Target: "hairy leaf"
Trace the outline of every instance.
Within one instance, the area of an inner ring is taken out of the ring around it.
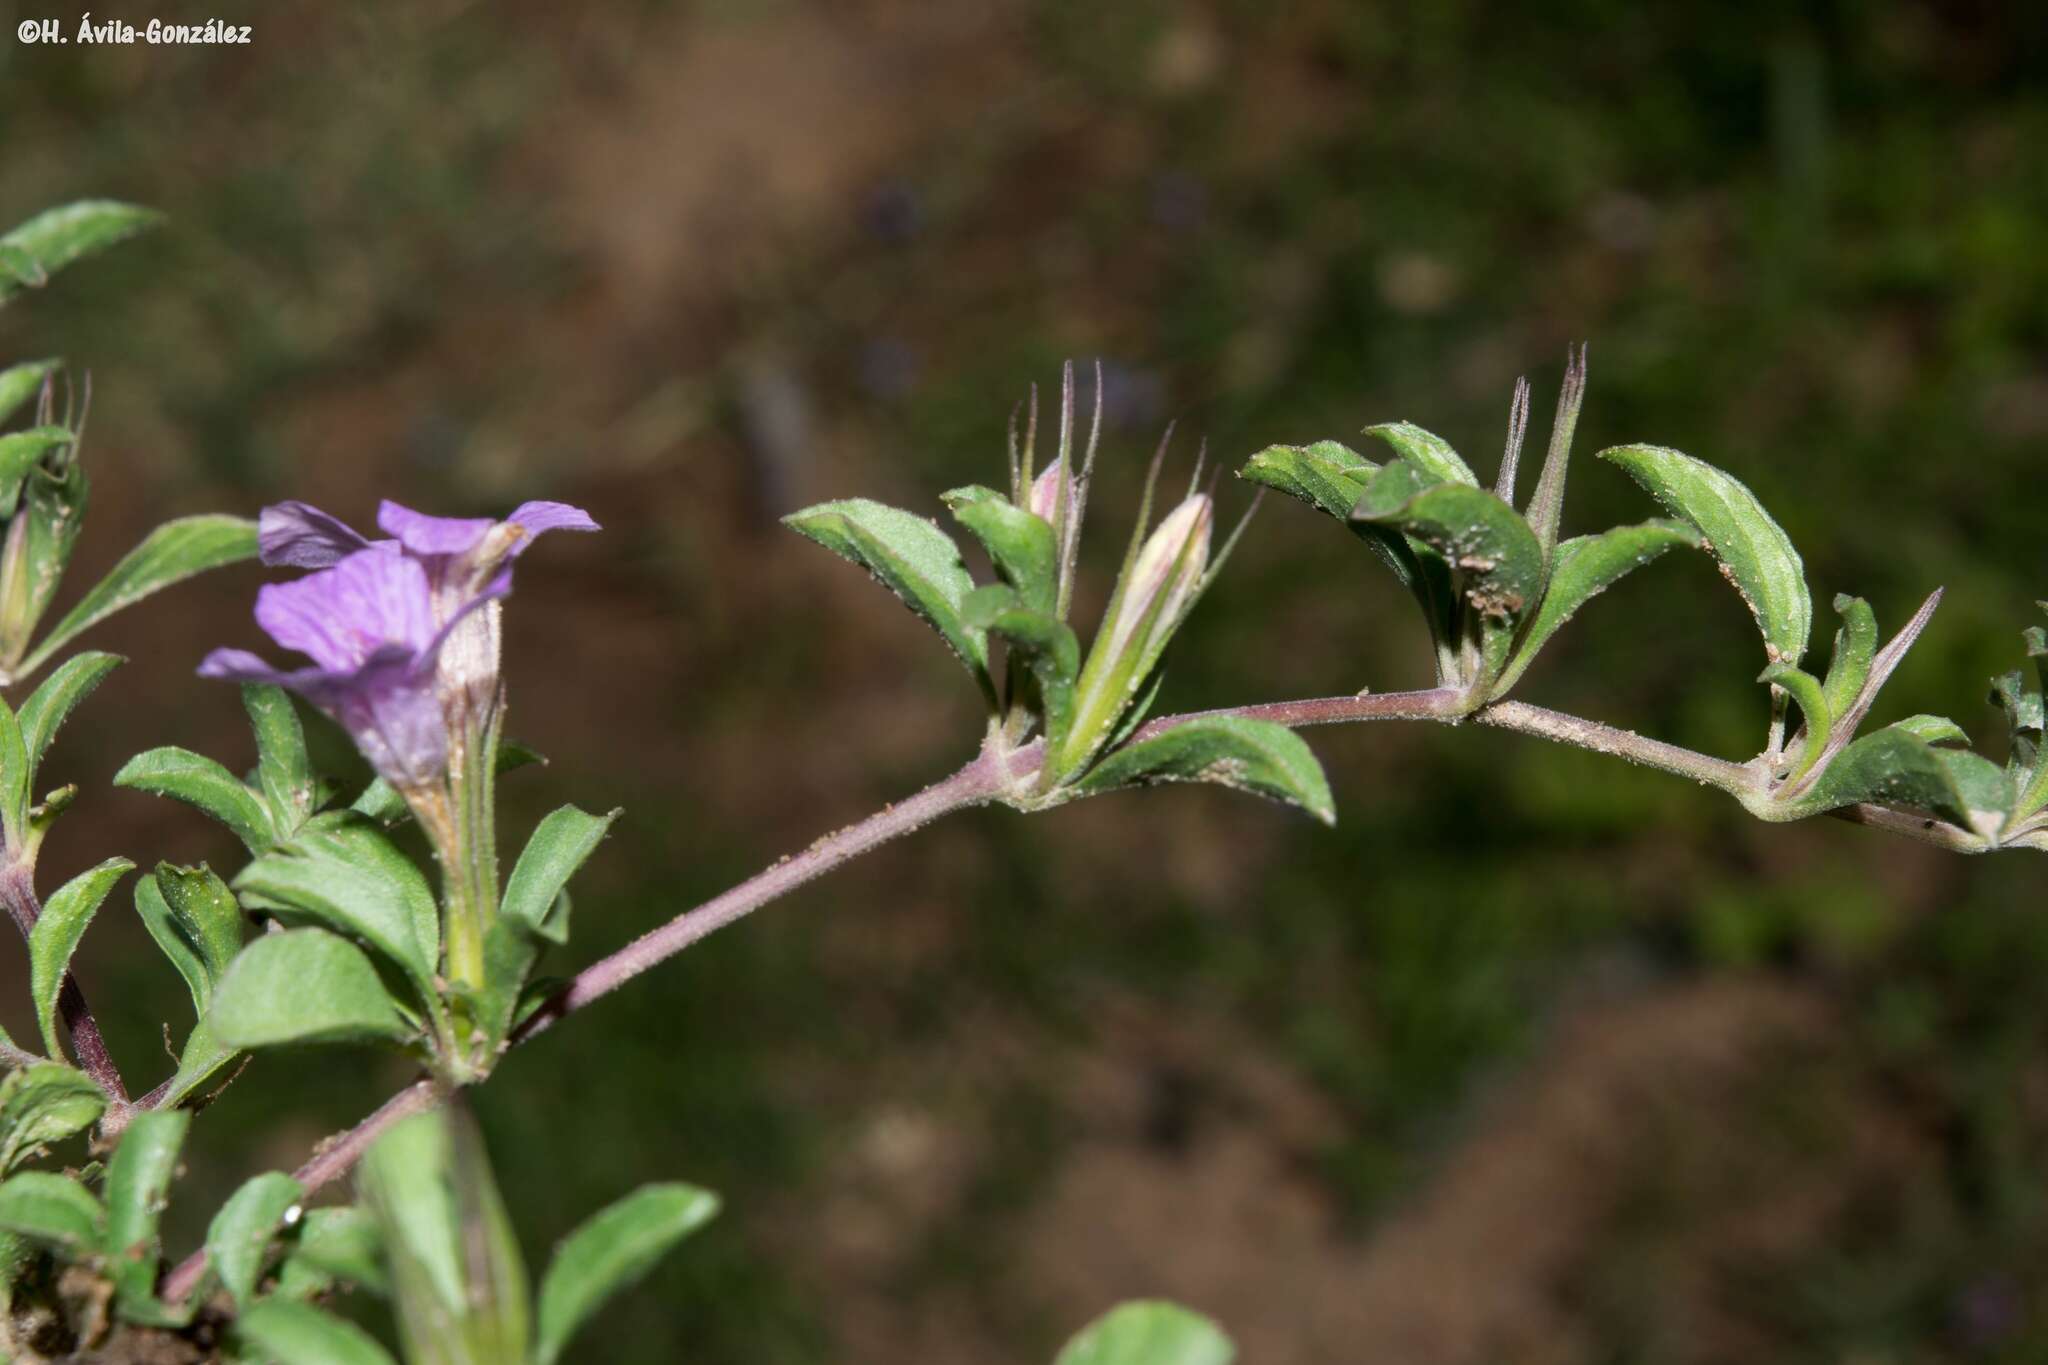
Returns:
[[[305,1193],[302,1184],[289,1174],[273,1171],[256,1175],[239,1187],[221,1207],[208,1228],[204,1245],[213,1269],[239,1309],[246,1310],[255,1293],[268,1250],[275,1234]]]
[[[1516,683],[1551,637],[1586,604],[1632,570],[1649,563],[1676,546],[1699,548],[1702,542],[1693,528],[1677,521],[1654,519],[1637,524],[1618,527],[1597,535],[1575,538],[1559,544],[1540,607],[1521,633],[1514,653],[1491,695],[1501,697]]]
[[[0,1085],[0,1173],[7,1172],[48,1145],[79,1133],[101,1118],[107,1098],[90,1078],[75,1069],[55,1063],[38,1063],[10,1073]]]
[[[61,362],[54,358],[19,364],[0,370],[0,422],[10,419],[21,406],[40,391],[46,379],[58,369]]]
[[[370,820],[350,812],[334,812],[309,822],[290,843],[257,857],[236,877],[233,886],[247,908],[266,912],[291,925],[315,923],[366,943],[401,968],[421,991],[423,1001],[433,995],[432,981],[439,952],[438,911],[432,890],[414,863]]]
[[[265,684],[244,684],[242,698],[254,732],[258,753],[257,778],[279,838],[289,837],[312,813],[319,783],[311,766],[301,722],[288,694],[281,687]]]
[[[205,570],[251,558],[257,554],[256,523],[243,518],[217,514],[206,514],[169,521],[156,529],[131,551],[57,623],[20,670],[31,674],[79,634],[109,616],[162,589]]]
[[[987,674],[986,645],[982,633],[966,625],[960,615],[961,601],[974,585],[953,540],[930,521],[864,498],[815,505],[782,518],[785,525],[866,570],[936,629],[993,701],[993,685]]]
[[[1843,749],[1806,788],[1771,810],[1757,812],[1768,819],[1796,819],[1849,805],[1868,802],[1928,810],[1965,829],[1973,828],[1967,803],[1940,751],[1901,727],[1890,726],[1860,738]]]
[[[571,806],[562,806],[542,820],[523,849],[507,881],[499,912],[506,918],[522,925],[532,934],[559,944],[567,938],[561,927],[551,923],[549,915],[560,892],[601,841],[621,811],[616,809],[600,817]]]
[[[166,746],[135,755],[114,775],[115,785],[146,791],[194,805],[227,827],[254,855],[263,853],[275,843],[275,831],[260,796],[218,762],[177,746]]]
[[[1338,442],[1326,440],[1303,446],[1274,445],[1253,455],[1240,473],[1241,478],[1291,495],[1339,521],[1348,523],[1352,511],[1379,466]]]
[[[253,1305],[235,1321],[234,1331],[244,1345],[243,1358],[271,1360],[298,1365],[397,1365],[390,1353],[361,1327],[305,1302],[272,1298]]]
[[[1673,514],[1697,529],[1758,622],[1770,662],[1796,664],[1803,655],[1810,635],[1812,610],[1801,559],[1788,537],[1748,488],[1726,472],[1672,449],[1645,445],[1628,445],[1603,450],[1599,456],[1620,465]]]
[[[1386,443],[1400,457],[1426,472],[1433,482],[1455,483],[1477,488],[1479,481],[1470,468],[1447,442],[1427,430],[1408,422],[1395,422],[1366,427],[1364,433]]]
[[[263,935],[244,948],[220,983],[207,1020],[221,1045],[246,1050],[280,1045],[351,1041],[402,1043],[411,1035],[368,957],[349,940],[315,927]]]
[[[97,1249],[103,1242],[107,1214],[99,1200],[77,1180],[51,1172],[25,1170],[0,1183],[0,1228],[73,1255]]]
[[[1866,600],[1839,593],[1833,600],[1834,609],[1843,621],[1835,636],[1830,662],[1823,686],[1830,713],[1838,717],[1845,716],[1854,705],[1868,679],[1877,649],[1878,630],[1874,614]]]
[[[1017,591],[1025,607],[1050,615],[1056,607],[1058,552],[1054,529],[1045,519],[1015,505],[997,491],[976,485],[952,490],[941,496],[958,522],[974,534],[986,550],[1000,579]]]
[[[108,1260],[108,1271],[126,1312],[155,1303],[154,1290],[159,1261],[158,1225],[192,1115],[187,1111],[158,1109],[138,1113],[130,1122],[108,1164],[104,1188],[108,1216],[104,1247]]]
[[[30,473],[49,452],[73,444],[77,434],[62,425],[44,425],[0,436],[0,520],[12,519],[17,511],[22,491]]]
[[[382,1238],[371,1212],[359,1206],[310,1209],[303,1218],[279,1268],[274,1296],[295,1299],[324,1294],[338,1282],[360,1286],[380,1294],[389,1292]]]
[[[675,1245],[706,1222],[718,1211],[719,1201],[712,1193],[684,1184],[648,1185],[597,1213],[562,1241],[541,1283],[537,1314],[536,1365],[554,1365],[570,1337],[610,1298],[637,1283]]]
[[[72,879],[50,896],[30,933],[31,991],[49,1057],[61,1057],[57,1026],[59,995],[73,955],[91,919],[119,879],[135,866],[130,860],[112,857]]]
[[[1275,723],[1220,715],[1188,721],[1114,751],[1090,770],[1074,789],[1089,796],[1128,786],[1177,781],[1216,783],[1295,805],[1327,824],[1335,823],[1334,805],[1324,774],[1308,745],[1292,731]]]
[[[88,200],[44,211],[0,237],[0,302],[23,287],[38,288],[47,283],[48,277],[85,256],[99,252],[159,223],[162,215],[140,207],[109,200]]]

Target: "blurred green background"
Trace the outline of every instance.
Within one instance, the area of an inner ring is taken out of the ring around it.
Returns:
[[[588,505],[606,534],[551,540],[525,562],[509,623],[514,732],[554,761],[507,784],[509,842],[560,801],[628,813],[579,886],[578,963],[956,765],[979,733],[974,691],[919,625],[861,575],[774,525],[802,502],[862,493],[935,514],[940,490],[998,477],[1008,407],[1071,355],[1109,369],[1108,445],[1089,553],[1098,601],[1163,423],[1233,466],[1259,447],[1414,419],[1492,468],[1518,373],[1536,381],[1539,450],[1567,342],[1592,344],[1568,534],[1646,515],[1646,499],[1588,451],[1643,439],[1712,459],[1755,487],[1802,548],[1816,596],[1866,595],[1889,630],[1937,583],[1949,596],[1874,719],[1943,711],[1997,751],[1985,677],[2015,665],[2037,594],[2048,371],[2048,33],[2032,4],[1395,4],[1012,0],[331,6],[169,3],[155,17],[252,22],[248,48],[0,48],[5,218],[90,193],[154,204],[171,223],[6,311],[6,355],[61,353],[93,371],[95,512],[78,568],[86,582],[163,515],[302,496],[366,525],[379,496],[472,515],[541,495]],[[959,816],[725,932],[509,1060],[478,1103],[533,1260],[585,1213],[645,1179],[689,1179],[723,1192],[728,1211],[610,1316],[581,1358],[631,1362],[1030,1362],[1115,1298],[1166,1293],[1216,1314],[1256,1362],[2025,1361],[2048,1355],[2048,931],[2036,858],[1959,859],[1831,821],[1763,828],[1706,790],[1498,732],[1383,725],[1311,733],[1340,799],[1339,830],[1208,789],[1121,796],[1026,820],[1002,811]],[[1275,499],[1175,650],[1168,709],[1421,684],[1428,650],[1403,595],[1358,543],[1306,509]],[[247,762],[237,698],[190,671],[214,643],[252,643],[249,569],[214,575],[91,639],[135,657],[73,726],[47,771],[85,788],[45,856],[46,886],[104,855],[239,862],[198,815],[107,785],[125,754],[164,741]],[[1522,696],[1735,758],[1763,743],[1762,655],[1740,604],[1702,558],[1668,557],[1597,602],[1524,682]],[[181,1252],[235,1180],[299,1158],[404,1078],[362,1056],[312,1053],[254,1064],[200,1124],[172,1213]],[[109,912],[85,945],[80,970],[130,1074],[147,1076],[185,993],[130,921]]]

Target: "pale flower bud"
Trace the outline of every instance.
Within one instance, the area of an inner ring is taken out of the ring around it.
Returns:
[[[1199,586],[1207,566],[1213,522],[1213,504],[1206,494],[1193,494],[1176,507],[1148,537],[1122,586],[1114,619],[1105,623],[1104,632],[1112,658],[1123,654],[1134,647],[1139,657],[1150,655],[1163,646],[1178,623],[1180,615]]]
[[[1062,472],[1065,464],[1064,460],[1055,460],[1034,478],[1031,486],[1027,510],[1054,526],[1058,525],[1058,508]],[[1070,485],[1066,494],[1071,501],[1075,493]]]

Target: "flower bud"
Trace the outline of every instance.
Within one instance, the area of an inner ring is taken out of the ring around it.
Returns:
[[[1065,463],[1064,459],[1056,459],[1034,478],[1030,490],[1028,510],[1051,525],[1058,526],[1058,506],[1061,484]],[[1074,494],[1069,486],[1068,498]]]
[[[1081,769],[1115,732],[1118,722],[1151,673],[1202,586],[1208,565],[1214,508],[1207,494],[1192,494],[1157,526],[1127,564],[1076,687],[1072,724],[1053,763],[1055,781]]]

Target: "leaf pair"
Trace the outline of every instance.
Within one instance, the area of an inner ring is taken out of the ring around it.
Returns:
[[[1285,492],[1345,523],[1378,554],[1415,598],[1425,617],[1436,653],[1438,684],[1462,691],[1471,710],[1506,695],[1557,631],[1585,604],[1629,572],[1675,547],[1700,547],[1701,537],[1679,522],[1655,520],[1561,543],[1557,540],[1567,466],[1585,383],[1584,355],[1580,351],[1568,367],[1543,471],[1524,513],[1514,510],[1515,482],[1528,411],[1527,381],[1517,385],[1503,467],[1492,491],[1484,490],[1470,467],[1445,440],[1409,422],[1376,425],[1365,431],[1394,451],[1395,459],[1379,465],[1336,441],[1269,448],[1253,456],[1241,473],[1248,480]]]

